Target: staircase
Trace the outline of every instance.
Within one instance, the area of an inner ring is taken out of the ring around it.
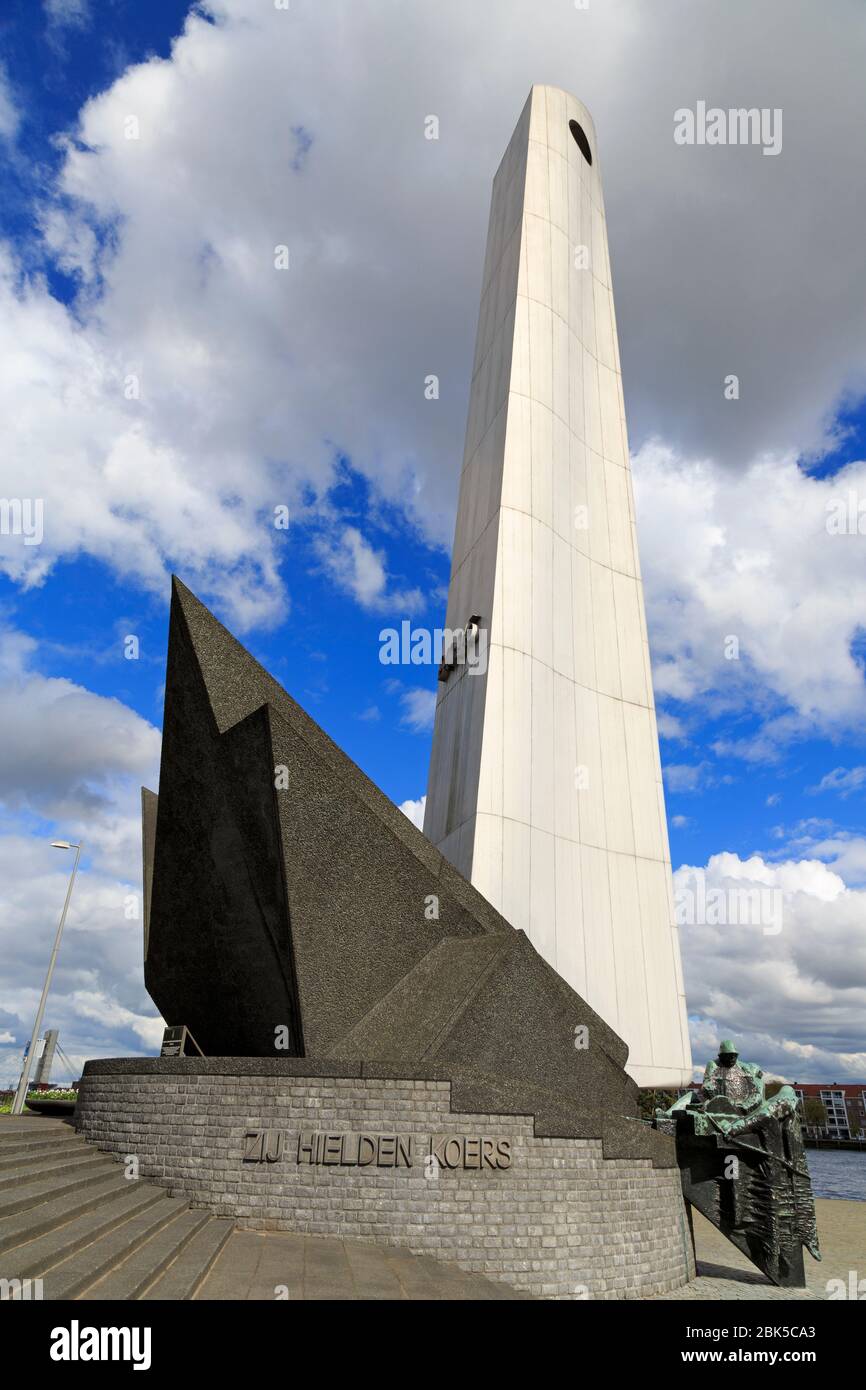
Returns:
[[[27,1116],[0,1116],[0,1298],[106,1300],[193,1299],[234,1228],[233,1222],[214,1217],[144,1181],[127,1179],[123,1165],[80,1139],[67,1121]],[[42,1280],[41,1294],[38,1286],[26,1281]]]

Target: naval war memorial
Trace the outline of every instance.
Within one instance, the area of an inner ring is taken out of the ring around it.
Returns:
[[[80,1089],[75,1126],[98,1149],[138,1156],[141,1176],[242,1227],[332,1236],[406,1248],[546,1298],[639,1299],[678,1288],[695,1274],[689,1210],[696,1205],[777,1284],[802,1284],[802,1246],[818,1253],[796,1108],[765,1094],[759,1071],[724,1052],[703,1085],[649,1123],[639,1116],[638,1086],[681,1089],[692,1081],[598,154],[592,118],[579,101],[555,88],[533,87],[494,181],[446,627],[484,632],[489,656],[483,670],[449,659],[440,673],[425,827],[422,835],[178,579],[172,589],[159,794],[143,792],[145,984],[169,1028],[163,1057],[89,1061]]]

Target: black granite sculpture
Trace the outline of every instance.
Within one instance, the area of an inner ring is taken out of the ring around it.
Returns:
[[[181,583],[173,582],[159,797],[144,793],[146,987],[169,1025],[186,1025],[207,1056],[310,1057],[331,1068],[359,1058],[382,1074],[451,1080],[453,1104],[472,1111],[533,1114],[537,1134],[603,1138],[606,1157],[649,1157],[659,1166],[675,1165],[674,1145],[638,1120],[637,1087],[624,1071],[628,1047],[366,777]]]
[[[756,1064],[740,1062],[737,1049],[729,1039],[721,1042],[718,1058],[707,1065],[701,1090],[686,1092],[670,1109],[656,1112],[655,1128],[675,1136],[685,1196],[777,1286],[804,1287],[803,1247],[820,1260],[814,1204],[800,1127],[796,1093],[786,1085],[768,1098],[762,1071]]]

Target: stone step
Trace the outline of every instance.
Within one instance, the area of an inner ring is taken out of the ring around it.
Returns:
[[[154,1235],[111,1269],[96,1283],[89,1286],[79,1297],[83,1300],[101,1300],[114,1301],[139,1299],[146,1289],[158,1279],[175,1259],[180,1257],[186,1246],[202,1227],[211,1219],[207,1211],[185,1207]]]
[[[43,1273],[161,1199],[162,1192],[145,1184],[125,1183],[123,1189],[113,1186],[106,1194],[95,1196],[92,1208],[82,1213],[73,1213],[70,1219],[65,1202],[46,1204],[55,1208],[58,1223],[46,1231],[28,1230],[26,1223],[27,1212],[21,1219],[20,1242],[0,1255],[0,1271],[4,1277],[34,1277]],[[95,1194],[97,1189],[88,1189]]]
[[[73,1123],[55,1119],[41,1120],[24,1117],[14,1117],[0,1115],[0,1145],[7,1139],[16,1140],[23,1138],[46,1138],[55,1133],[64,1132],[68,1135],[75,1135],[76,1131]]]
[[[23,1158],[31,1157],[35,1158],[52,1157],[60,1153],[80,1152],[83,1141],[71,1134],[59,1135],[51,1137],[45,1136],[40,1138],[0,1139],[0,1171],[5,1170],[11,1164]]]
[[[0,1279],[42,1279],[44,1299],[123,1300],[147,1299],[193,1299],[235,1227],[232,1221],[212,1217],[205,1209],[190,1209],[186,1200],[170,1198],[160,1186],[127,1180],[122,1166],[114,1158],[91,1147],[63,1120],[31,1117],[0,1117]]]
[[[144,1300],[192,1300],[207,1276],[234,1229],[234,1223],[230,1220],[213,1217],[208,1217],[206,1224],[199,1229],[163,1274],[139,1296]]]
[[[76,1191],[93,1184],[115,1172],[123,1182],[122,1171],[112,1160],[98,1155],[95,1159],[89,1153],[77,1161],[73,1161],[65,1174],[26,1182],[19,1182],[16,1187],[0,1192],[0,1220]]]
[[[72,1125],[56,1118],[44,1118],[32,1116],[0,1116],[0,1139],[8,1137],[17,1139],[49,1136],[55,1133],[64,1133],[68,1135],[75,1132]]]
[[[187,1203],[169,1197],[158,1189],[158,1199],[136,1214],[47,1271],[44,1277],[44,1299],[53,1301],[72,1299],[77,1297],[171,1221],[182,1211],[187,1210]]]
[[[25,1184],[75,1175],[96,1164],[105,1164],[107,1157],[94,1150],[82,1150],[80,1143],[70,1152],[65,1151],[57,1155],[24,1158],[0,1167],[0,1199],[12,1188],[21,1189]]]
[[[92,1210],[128,1188],[126,1181],[118,1173],[113,1173],[100,1182],[55,1200],[45,1201],[34,1207],[0,1221],[0,1255],[39,1235],[52,1230]]]

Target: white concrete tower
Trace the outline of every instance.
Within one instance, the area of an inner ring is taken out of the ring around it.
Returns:
[[[594,127],[585,106],[559,89],[534,86],[494,180],[446,624],[456,630],[477,615],[490,640],[486,672],[459,665],[439,686],[424,832],[630,1045],[629,1072],[641,1086],[674,1086],[690,1082],[692,1071],[672,882],[601,182]]]

